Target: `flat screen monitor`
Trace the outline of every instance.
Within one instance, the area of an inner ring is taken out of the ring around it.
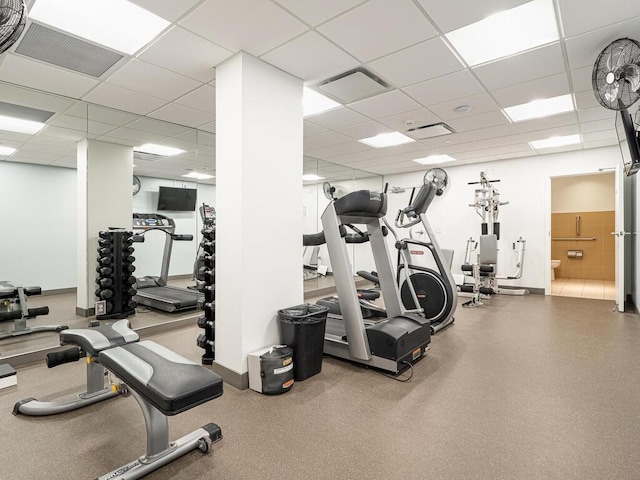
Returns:
[[[159,191],[157,211],[195,211],[196,207],[197,193],[197,189],[180,188],[176,188],[160,186]]]
[[[638,138],[638,133],[635,128],[633,118],[627,109],[622,109],[616,119],[616,129],[626,175],[629,176],[635,174],[640,168],[640,150]]]

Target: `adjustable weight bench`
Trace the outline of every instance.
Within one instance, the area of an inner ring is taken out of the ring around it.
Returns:
[[[123,381],[140,406],[144,416],[147,434],[147,450],[145,455],[134,461],[100,477],[95,480],[134,480],[142,477],[196,448],[206,453],[210,450],[211,444],[218,441],[223,437],[219,425],[210,423],[170,443],[167,416],[175,415],[219,397],[223,392],[223,381],[219,376],[205,368],[151,341],[142,341],[104,350],[99,353],[99,361],[107,369]]]
[[[14,415],[22,414],[33,416],[53,415],[77,409],[118,395],[126,392],[125,386],[117,382],[110,382],[105,387],[105,378],[108,374],[98,360],[99,353],[104,350],[139,341],[139,335],[129,327],[129,321],[125,319],[110,324],[106,324],[89,328],[64,330],[60,332],[60,345],[75,345],[71,348],[59,352],[49,353],[46,358],[46,364],[50,368],[67,363],[77,361],[86,356],[87,369],[86,392],[79,394],[77,399],[66,402],[41,402],[33,398],[28,398],[15,403],[13,411]]]

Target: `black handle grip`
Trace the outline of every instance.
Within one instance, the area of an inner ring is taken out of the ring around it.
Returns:
[[[2,288],[4,289],[0,289],[0,299],[14,298],[14,297],[18,296],[17,289],[6,289]]]
[[[41,315],[48,315],[49,313],[49,309],[48,305],[43,307],[33,308],[28,309],[28,315],[29,317],[33,317]]]
[[[4,321],[15,320],[22,318],[22,314],[21,310],[16,310],[14,311],[4,312],[0,312],[0,321]]]
[[[175,234],[171,236],[174,241],[192,241],[193,239],[193,235],[189,234]]]
[[[131,237],[132,242],[137,243],[142,243],[145,241],[145,237],[142,235],[136,234]]]
[[[46,364],[48,368],[52,368],[59,365],[78,361],[81,357],[81,351],[79,347],[73,347],[68,349],[56,352],[48,353],[46,357]]]
[[[41,287],[37,286],[33,286],[29,287],[24,287],[23,290],[26,296],[41,295],[42,291]]]

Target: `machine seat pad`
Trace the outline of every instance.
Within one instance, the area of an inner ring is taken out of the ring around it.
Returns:
[[[223,394],[223,381],[221,377],[207,369],[151,341],[142,341],[102,351],[99,355],[100,363],[122,380],[131,390],[135,391],[165,415],[175,415],[216,398]]]
[[[101,325],[97,327],[80,329],[68,329],[60,332],[60,341],[61,345],[75,345],[80,347],[86,351],[90,356],[97,356],[100,351],[111,348],[139,341],[139,335],[129,327],[129,320],[123,319],[109,324]]]

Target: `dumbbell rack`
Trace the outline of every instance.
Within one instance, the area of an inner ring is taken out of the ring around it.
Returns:
[[[106,313],[95,316],[97,320],[122,319],[134,314],[137,303],[133,300],[136,290],[134,286],[136,279],[132,274],[135,270],[133,252],[133,232],[116,229],[111,229],[107,231],[99,231],[98,261],[96,282],[98,286],[95,292],[96,297],[100,300],[104,300],[106,304]]]
[[[201,231],[203,238],[200,245],[203,250],[203,265],[198,272],[204,280],[198,282],[197,288],[204,294],[204,299],[198,304],[204,313],[198,317],[197,323],[199,327],[204,329],[204,333],[197,336],[197,345],[206,351],[202,356],[202,365],[211,365],[215,358],[215,225],[210,225],[204,227]]]

